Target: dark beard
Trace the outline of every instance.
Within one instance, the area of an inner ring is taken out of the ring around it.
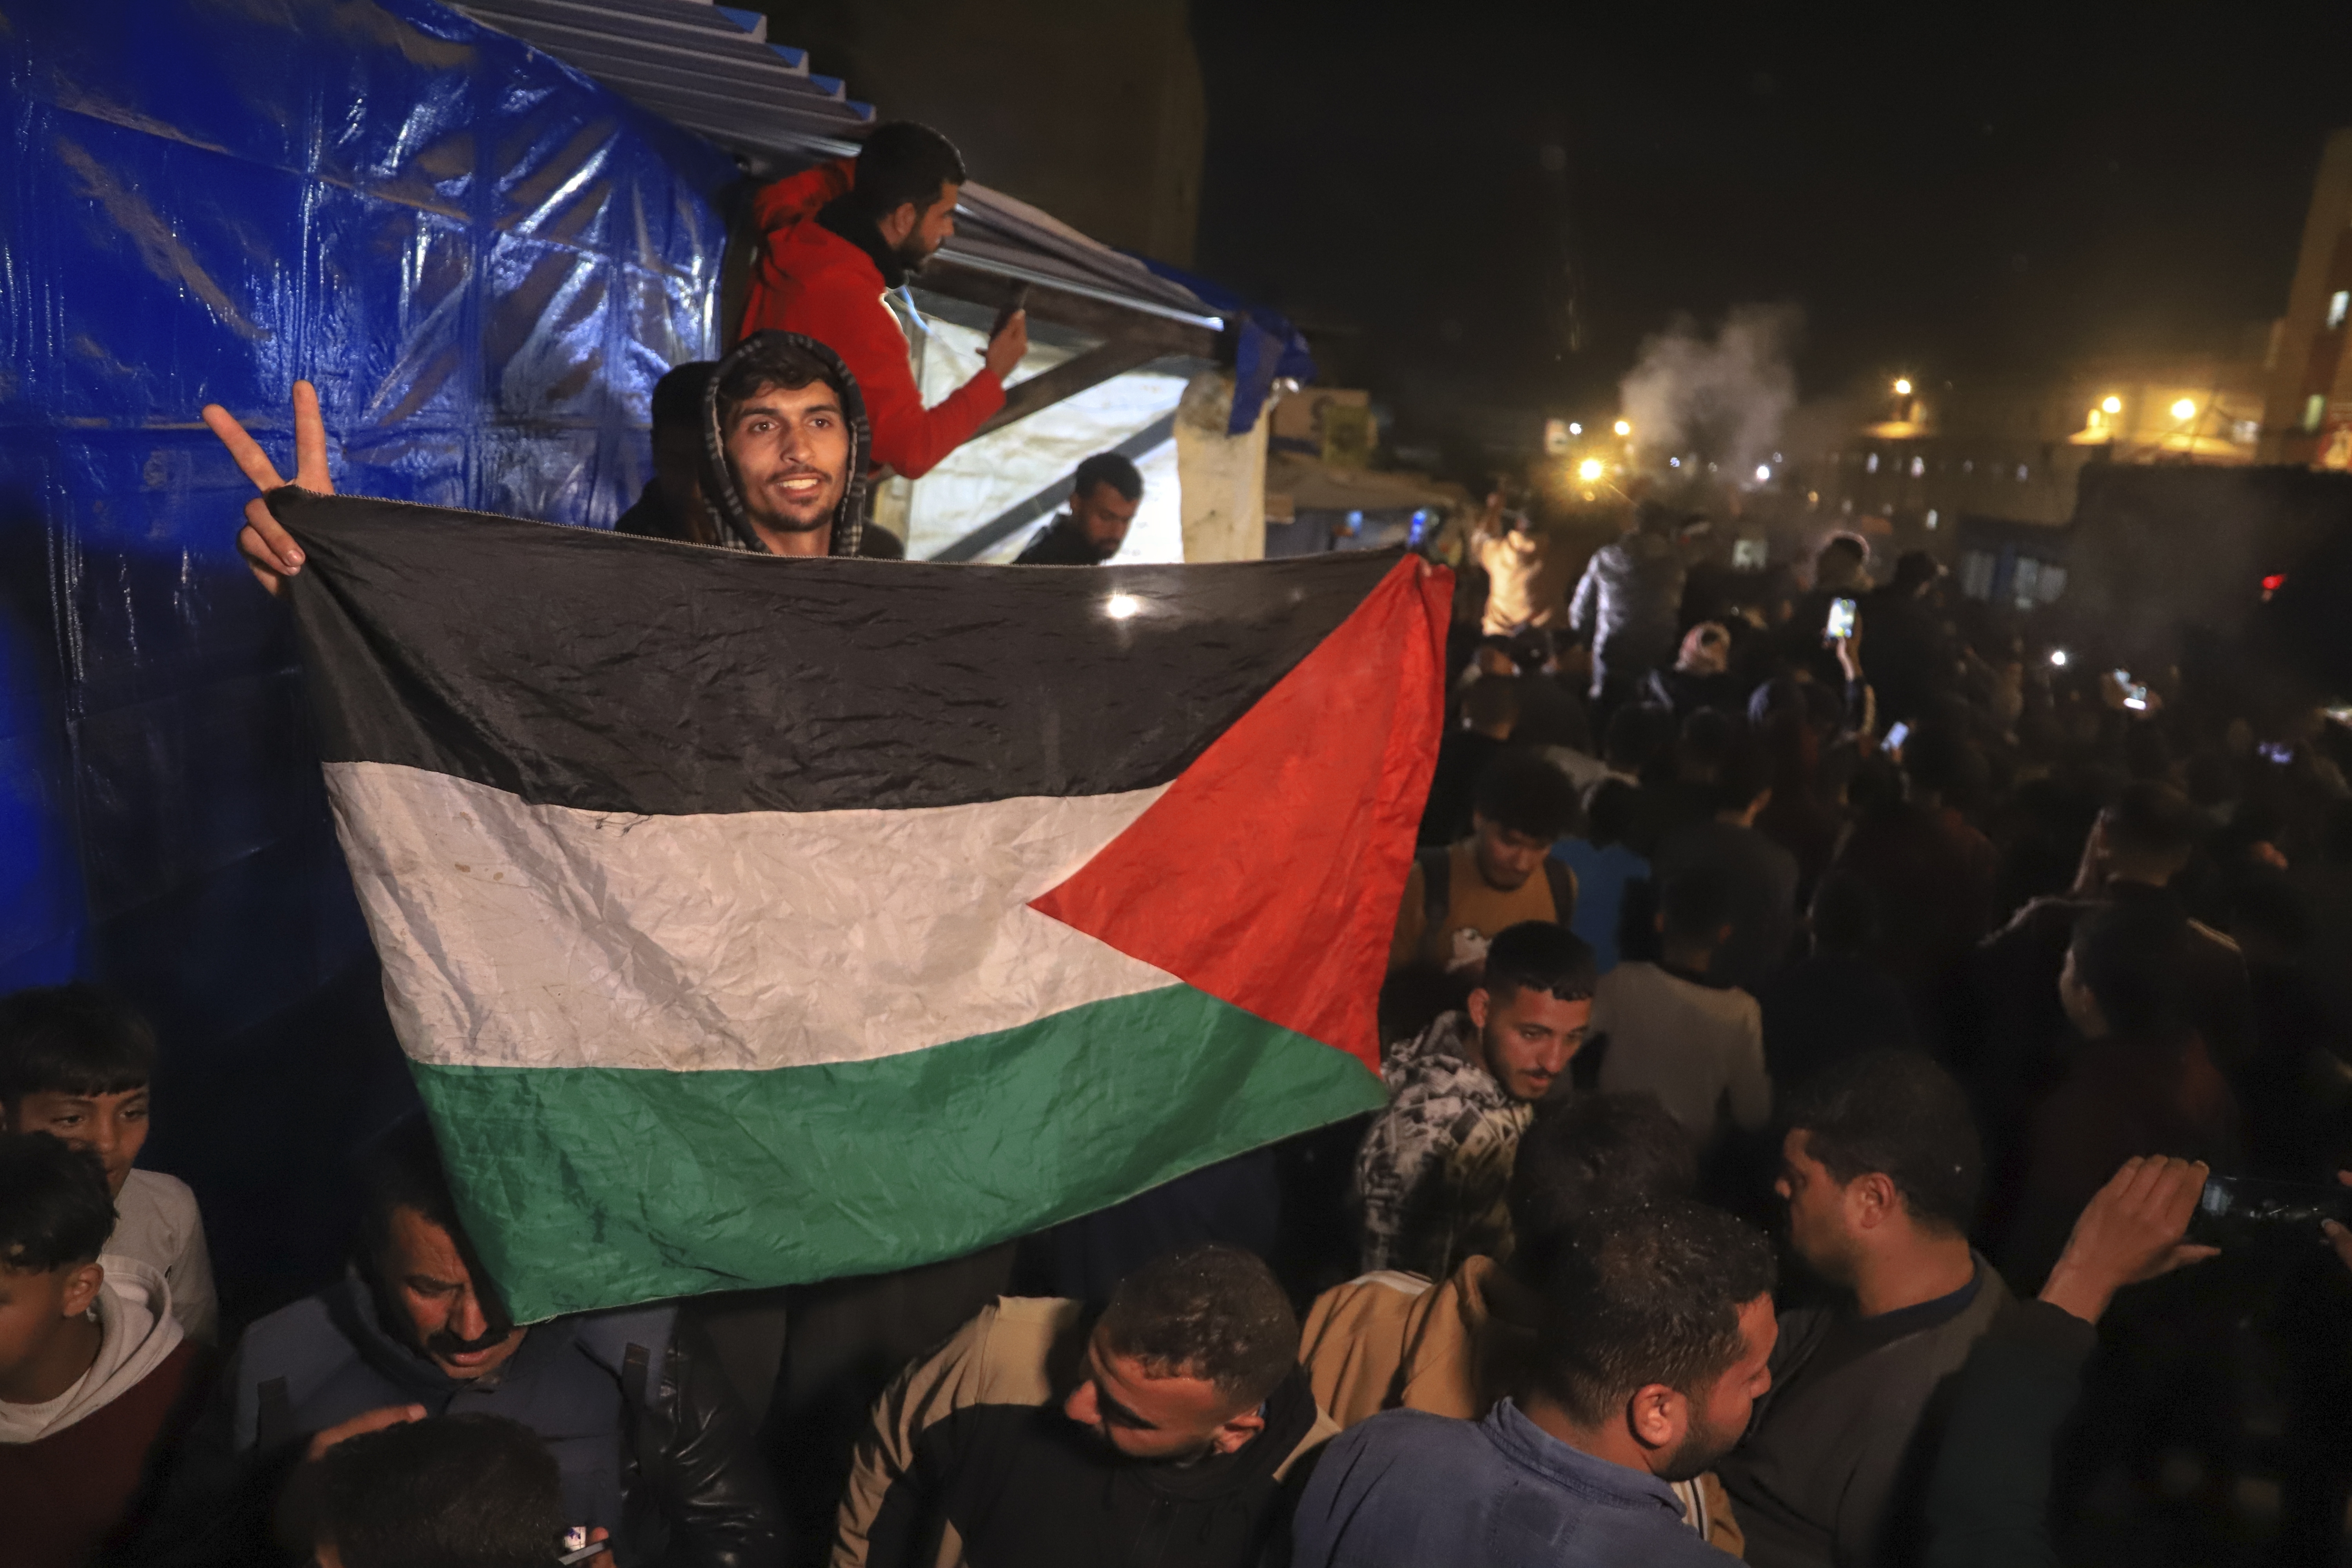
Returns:
[[[936,250],[923,250],[918,235],[909,235],[908,238],[890,251],[903,278],[910,279],[919,275],[928,262],[936,255]]]

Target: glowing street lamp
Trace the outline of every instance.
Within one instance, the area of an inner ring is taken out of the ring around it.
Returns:
[[[1573,437],[1582,435],[1582,429],[1580,423],[1570,422],[1568,427],[1570,435]]]
[[[1899,377],[1893,383],[1893,390],[1897,396],[1909,396],[1913,391],[1913,383],[1906,377]]]
[[[2176,419],[2185,421],[2193,417],[2197,412],[2197,405],[2192,399],[2183,397],[2173,404],[2170,411]]]
[[[1588,458],[1580,462],[1578,468],[1579,477],[1583,482],[1591,483],[1599,481],[1604,476],[1605,465],[1599,458]]]
[[[2120,414],[2123,406],[2120,396],[2110,395],[2102,401],[2101,407],[2105,413],[2111,416]]]
[[[1621,437],[1629,437],[1633,428],[1629,422],[1622,419],[1618,419],[1613,426],[1614,434]]]

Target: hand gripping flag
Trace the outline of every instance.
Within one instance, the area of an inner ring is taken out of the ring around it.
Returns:
[[[340,838],[383,968],[386,996],[481,1257],[524,1320],[689,1293],[868,1273],[954,1256],[1117,1201],[1206,1163],[1381,1104],[1374,1005],[1441,725],[1446,574],[1395,552],[1198,567],[1000,568],[757,557],[400,503],[281,490],[269,502],[309,558],[290,589]]]

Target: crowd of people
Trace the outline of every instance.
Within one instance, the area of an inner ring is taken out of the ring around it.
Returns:
[[[1874,588],[1869,546],[1838,534],[1797,572],[1727,570],[1698,518],[1644,502],[1586,565],[1500,499],[1465,551],[1444,736],[1378,998],[1387,1107],[966,1260],[738,1300],[669,1302],[519,1325],[465,1227],[430,1128],[412,1114],[354,1152],[364,1195],[344,1276],[294,1301],[222,1301],[190,1189],[138,1163],[162,1041],[123,1001],[80,983],[0,999],[0,1553],[10,1564],[758,1565],[1696,1563],[1737,1556],[1769,1568],[2055,1562],[2099,1484],[2157,1489],[2185,1452],[2209,1490],[2245,1467],[2243,1349],[2282,1363],[2281,1548],[2332,1561],[2352,1470],[2352,1237],[2309,1193],[2213,1245],[2191,1236],[2214,1173],[2329,1183],[2352,1129],[2352,1000],[2335,964],[2352,919],[2352,811],[2336,731],[2283,694],[2188,682],[2153,694],[2030,658],[2017,636],[1953,598],[1931,559],[1906,554]],[[860,156],[770,186],[756,205],[764,242],[741,344],[666,377],[654,400],[656,477],[621,531],[779,556],[877,553],[864,500],[879,472],[922,473],[1001,406],[1026,329],[1010,314],[971,383],[926,410],[882,300],[950,231],[962,161],[935,132],[889,127]],[[1091,458],[1024,562],[1081,567],[1116,553],[1142,492],[1131,464]],[[239,546],[271,593],[302,568],[300,548],[257,500]],[[331,489],[316,396],[298,386],[298,484]],[[205,416],[263,490],[278,472],[225,411]]]

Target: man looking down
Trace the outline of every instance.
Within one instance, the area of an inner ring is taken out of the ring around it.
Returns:
[[[964,1563],[1055,1568],[1149,1562],[1163,1568],[1248,1568],[1287,1527],[1291,1468],[1336,1429],[1318,1410],[1296,1360],[1299,1332],[1286,1297],[1264,1262],[1238,1248],[1207,1246],[1162,1256],[1123,1279],[1097,1319],[1077,1300],[1005,1298],[983,1310],[936,1352],[902,1372],[876,1407],[873,1428],[860,1440],[831,1559],[833,1568],[954,1568]]]
[[[1102,452],[1086,458],[1075,472],[1069,510],[1056,517],[1014,561],[1019,565],[1098,565],[1114,558],[1123,544],[1142,500],[1143,480],[1131,461],[1116,452]]]
[[[936,407],[925,409],[910,364],[907,337],[882,294],[902,287],[955,231],[953,216],[967,174],[959,152],[943,135],[919,123],[898,122],[877,127],[855,159],[826,163],[766,186],[754,199],[753,215],[763,241],[746,306],[743,331],[783,330],[829,344],[866,390],[875,429],[871,461],[911,479],[926,474],[1004,405],[1004,382],[1028,350],[1025,311],[1014,311],[990,342],[980,372]]]
[[[824,344],[782,332],[765,332],[746,340],[715,366],[703,393],[700,516],[679,536],[747,552],[794,556],[857,555],[865,531],[866,424],[857,382]],[[237,547],[258,583],[274,596],[303,565],[302,552],[268,508],[266,494],[287,483],[257,442],[223,406],[208,404],[201,416],[262,495],[247,502]],[[301,380],[293,386],[297,458],[295,485],[318,494],[334,494],[324,427],[312,384]]]
[[[1484,983],[1468,996],[1465,1010],[1443,1015],[1416,1038],[1394,1047],[1383,1069],[1391,1102],[1369,1129],[1356,1162],[1355,1196],[1363,1223],[1363,1270],[1399,1269],[1443,1279],[1473,1253],[1500,1258],[1508,1252],[1509,1221],[1505,1201],[1517,1146],[1539,1101],[1559,1080],[1584,1040],[1597,980],[1591,950],[1563,927],[1529,921],[1499,932],[1487,952]]]

